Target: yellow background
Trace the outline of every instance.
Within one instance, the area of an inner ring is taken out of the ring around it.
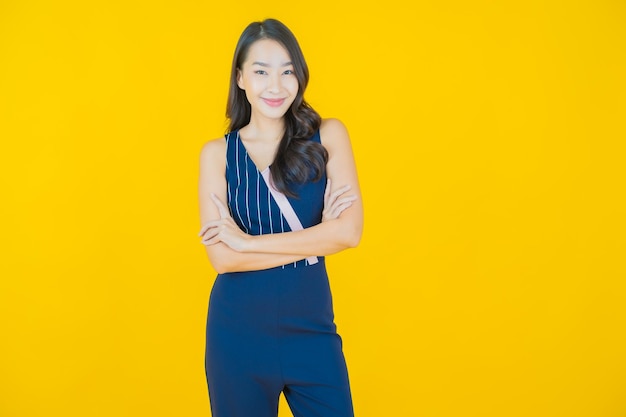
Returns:
[[[297,34],[313,75],[306,97],[323,116],[340,118],[349,127],[357,160],[366,210],[365,234],[359,248],[328,258],[338,329],[344,340],[357,416],[497,417],[560,416],[618,417],[626,415],[626,308],[624,214],[626,83],[626,4],[622,1],[452,1],[353,3],[330,1],[296,3],[180,1],[48,1],[4,0],[0,5],[0,217],[1,221],[0,304],[0,416],[209,416],[204,367],[204,334],[208,296],[215,275],[198,240],[197,180],[199,151],[203,143],[222,134],[230,63],[237,38],[248,22],[276,16]],[[280,416],[291,415],[282,402]]]

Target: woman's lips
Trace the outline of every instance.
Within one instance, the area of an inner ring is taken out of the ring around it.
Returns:
[[[267,104],[272,107],[278,107],[282,105],[285,100],[284,98],[280,99],[271,99],[263,98],[263,101]]]

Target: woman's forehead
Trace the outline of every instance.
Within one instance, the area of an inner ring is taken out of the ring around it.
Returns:
[[[291,64],[291,59],[285,47],[277,41],[270,39],[262,39],[254,42],[249,48],[246,59],[244,63],[252,65],[253,64],[264,64],[270,66],[283,66]]]

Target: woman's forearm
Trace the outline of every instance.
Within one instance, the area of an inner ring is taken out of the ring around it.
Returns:
[[[254,236],[250,237],[242,252],[247,253],[255,253],[259,252],[280,255],[297,255],[301,257],[330,255],[358,245],[362,232],[361,224],[350,219],[339,218],[334,220],[325,222],[300,231]]]
[[[303,259],[310,256],[327,256],[358,245],[362,232],[361,222],[356,222],[352,219],[337,219],[324,222],[300,231],[251,236],[246,239],[246,243],[241,250],[235,250],[224,243],[220,242],[206,246],[207,253],[214,268],[218,273],[251,271],[270,268],[283,265]]]
[[[205,247],[211,264],[217,273],[240,272],[260,270],[288,264],[305,258],[305,256],[290,254],[260,253],[256,252],[237,252],[221,242],[216,244]]]

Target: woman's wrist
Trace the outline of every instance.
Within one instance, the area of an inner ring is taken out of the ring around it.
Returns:
[[[245,239],[241,249],[240,252],[245,253],[260,252],[258,249],[258,240],[259,236],[253,235],[247,235],[246,239]]]

